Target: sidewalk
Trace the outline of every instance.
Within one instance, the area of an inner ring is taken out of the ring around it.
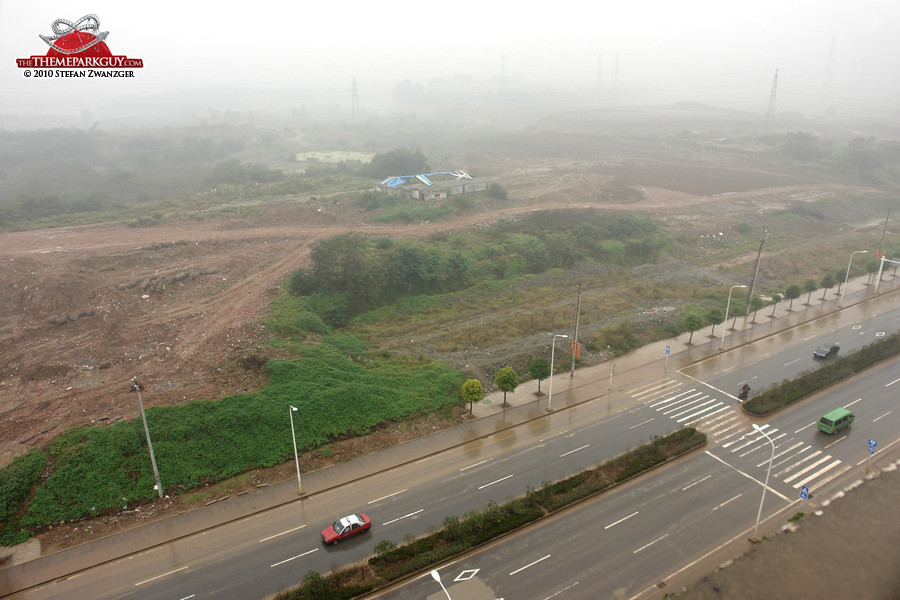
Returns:
[[[206,507],[156,521],[120,533],[1,570],[0,596],[13,593],[134,553],[297,500],[296,482],[292,479],[247,494],[226,499]],[[547,415],[549,380],[541,383],[542,397],[536,396],[538,381],[526,381],[507,395],[507,406],[503,407],[503,391],[493,392],[473,406],[472,421],[388,449],[303,475],[304,491],[311,495],[381,472],[447,449]],[[648,380],[644,368],[674,370],[720,352],[722,326],[715,327],[716,337],[709,337],[710,327],[694,332],[692,344],[688,344],[689,334],[650,344],[616,359],[612,390],[618,390],[629,381]],[[810,307],[804,306],[805,295],[794,301],[794,309],[788,312],[789,300],[776,304],[774,316],[772,306],[758,312],[755,325],[751,317],[738,316],[734,329],[726,332],[724,346],[727,350],[835,312],[838,297],[832,289],[825,302],[820,301],[822,291],[813,294]],[[609,380],[610,364],[602,364],[579,370],[571,378],[568,371],[554,373],[552,409],[561,410],[598,396],[577,392],[589,383]],[[849,282],[841,310],[862,312],[857,305],[874,297],[866,275]],[[877,299],[888,297],[900,287],[888,275],[880,286]],[[628,403],[623,394],[614,394],[618,403]],[[666,348],[670,355],[666,367]],[[733,316],[726,323],[730,329]]]
[[[730,313],[726,324],[715,325],[714,336],[710,337],[711,325],[694,332],[691,345],[691,333],[684,333],[675,338],[654,342],[615,359],[612,381],[614,391],[622,388],[622,377],[629,371],[650,365],[658,365],[660,372],[675,370],[721,352],[723,326],[727,325],[723,347],[726,351],[836,312],[839,298],[834,288],[827,293],[825,301],[821,300],[823,293],[821,289],[811,294],[809,306],[805,305],[807,293],[793,301],[793,309],[789,311],[791,301],[781,301],[775,307],[769,306],[761,309],[755,314],[735,316]],[[503,407],[504,395],[502,391],[487,392],[483,401],[474,405],[472,411],[474,417],[479,419],[507,411],[514,407],[531,405],[545,409],[550,402],[552,409],[561,409],[571,405],[568,392],[589,382],[610,380],[611,363],[602,364],[577,370],[572,378],[569,369],[555,371],[553,377],[552,400],[549,396],[550,388],[549,378],[540,382],[541,397],[537,397],[538,383],[535,379],[524,382],[506,396],[507,407]],[[866,275],[849,280],[840,310],[845,310],[874,297],[873,291],[874,285],[866,285],[870,277]],[[882,297],[900,288],[900,276],[896,282],[890,274],[884,274],[877,296]],[[568,352],[568,343],[561,343],[557,345],[557,351]]]

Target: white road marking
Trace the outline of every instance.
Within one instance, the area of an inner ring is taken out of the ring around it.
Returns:
[[[716,456],[709,451],[705,451],[705,454],[727,466],[734,470],[745,477],[757,483],[761,486],[765,487],[764,483],[747,474],[726,462],[722,459]],[[791,500],[786,497],[770,486],[767,489],[773,494],[785,501],[791,504]]]
[[[189,565],[188,565],[162,574],[139,582],[135,583],[135,587],[154,581],[167,576],[181,571],[189,568]]]
[[[789,477],[784,479],[784,483],[789,483],[813,469],[819,465],[827,461],[832,458],[830,455],[825,455],[824,457],[808,466],[802,470]]]
[[[299,555],[294,556],[274,564],[270,565],[270,568],[278,566],[302,557],[313,553],[318,551],[317,547],[316,549],[310,550]]]
[[[486,459],[477,463],[461,468],[460,471],[461,472],[468,470],[468,469],[476,467],[491,461],[494,457],[487,459]]]
[[[782,452],[775,455],[776,456],[772,458],[773,462],[775,458],[779,458],[785,454],[798,447],[803,445],[803,442],[799,442],[794,445],[786,449]],[[756,465],[757,467],[761,467],[767,464],[770,461],[766,460]]]
[[[483,489],[510,478],[514,476],[511,474],[507,476],[489,483],[478,487],[479,490]]]
[[[882,418],[887,416],[892,413],[892,411],[888,411],[888,412],[874,419],[873,422],[876,422]]]
[[[900,378],[898,378],[886,384],[885,387],[889,387],[895,384],[896,383],[900,382]]]
[[[835,461],[817,472],[802,480],[796,483],[793,487],[797,489],[806,484],[817,478],[826,472],[837,466],[841,464],[841,460],[835,460]]]
[[[404,519],[411,517],[424,511],[424,509],[420,509],[416,511],[403,516],[384,523],[383,522],[383,526],[385,526]]]
[[[718,510],[718,509],[723,507],[734,500],[735,500],[743,495],[742,493],[741,493],[715,507],[713,510]]]
[[[844,406],[844,408],[848,408],[853,405],[861,401],[862,399],[863,398],[859,398],[854,401]]]
[[[816,451],[798,462],[791,465],[787,467],[780,472],[776,473],[776,477],[785,474],[798,467],[802,464],[822,454],[822,451]]]
[[[570,430],[568,429],[551,435],[545,438],[538,440],[541,442],[551,439],[557,436],[562,435],[569,432]]]
[[[667,537],[668,537],[668,533],[659,538],[632,552],[635,554],[649,547]]]
[[[682,489],[682,491],[684,491],[712,477],[710,476],[712,475],[707,475],[707,476],[695,482],[690,484]]]
[[[796,434],[810,427],[812,427],[816,425],[816,423],[815,421],[799,429],[794,432]]]
[[[576,582],[566,587],[551,595],[544,599],[545,600],[551,600],[551,599],[556,597],[566,591],[578,585],[579,582],[576,581]]]
[[[654,417],[653,417],[633,426],[629,427],[629,430],[634,429],[650,422],[654,420],[656,418]]]
[[[836,440],[825,446],[825,449],[827,449],[843,440],[847,438],[847,435],[844,435],[844,436]]]
[[[604,527],[605,530],[617,525],[634,516],[640,513],[637,511]]]
[[[834,479],[842,475],[848,471],[852,468],[849,464],[843,468],[839,470],[825,479],[821,481],[810,487],[810,492],[812,492],[819,489],[823,486],[827,484]]]
[[[259,543],[261,543],[278,537],[298,530],[306,527],[306,524],[305,524],[289,530],[287,530],[282,532],[259,540]]]
[[[579,451],[590,446],[590,444],[585,444],[585,445],[560,455],[560,459],[561,458]]]
[[[380,501],[408,491],[408,488],[401,490],[385,496],[376,499],[368,502],[367,504],[371,505],[372,504]]]
[[[551,555],[549,554],[533,562],[518,569],[514,571],[509,573],[510,576],[514,575],[522,571],[551,557]]]

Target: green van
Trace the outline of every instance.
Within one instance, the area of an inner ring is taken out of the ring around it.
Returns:
[[[850,425],[854,419],[854,414],[850,411],[844,408],[838,408],[829,412],[822,416],[818,423],[818,429],[829,434],[835,434],[840,430]]]

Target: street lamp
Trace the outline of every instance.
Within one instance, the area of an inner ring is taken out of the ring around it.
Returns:
[[[852,263],[853,255],[860,253],[867,253],[867,250],[860,251],[855,251],[851,253],[846,274],[844,283],[838,303],[839,308],[842,304],[843,298],[845,293],[848,280],[849,276],[850,268]]]
[[[764,487],[754,530],[753,540],[757,540],[757,532],[766,491],[768,486],[769,476],[771,470],[775,452],[775,446],[773,441],[764,431],[760,426],[754,423],[753,428],[767,439],[772,446],[772,450],[766,476]]]
[[[736,285],[731,287],[729,291],[728,300],[726,307],[725,316],[723,323],[723,329],[722,338],[720,346],[720,350],[724,347],[724,343],[725,333],[727,329],[727,322],[728,314],[730,307],[730,302],[732,293],[734,289],[741,288],[746,288],[746,285]]]
[[[139,406],[141,414],[151,460],[151,463],[156,483],[156,487],[160,499],[164,498],[164,495],[153,449],[141,395],[141,388],[136,378],[132,378],[133,384],[137,392],[139,401]]]
[[[553,371],[554,367],[555,341],[557,337],[568,338],[568,336],[564,334],[557,334],[553,336],[551,347],[551,368],[549,388],[548,403],[547,412],[551,411],[552,397]]]
[[[448,600],[452,600],[447,590],[441,581],[440,575],[437,570],[431,570],[430,574],[435,581],[439,583],[441,587],[447,596]]]
[[[289,414],[290,418],[292,435],[294,452],[295,456],[295,462],[297,471],[298,487],[298,494],[302,495],[303,494],[298,455],[293,420],[293,412],[298,412],[298,407],[290,406]]]

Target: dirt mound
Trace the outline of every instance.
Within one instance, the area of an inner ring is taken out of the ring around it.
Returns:
[[[834,187],[770,188],[771,179],[756,173],[757,189],[731,195],[727,204],[712,196],[698,196],[657,188],[625,188],[596,175],[593,165],[575,165],[519,171],[508,186],[520,204],[447,222],[406,225],[376,225],[364,222],[357,207],[293,196],[246,210],[239,206],[228,216],[135,229],[120,225],[100,225],[0,234],[0,399],[0,466],[70,427],[85,424],[107,424],[139,414],[131,380],[138,376],[147,389],[143,399],[148,405],[177,403],[254,390],[265,384],[264,364],[275,352],[259,344],[267,336],[259,324],[280,284],[307,261],[311,242],[354,230],[369,236],[422,237],[442,231],[461,230],[501,218],[547,208],[585,206],[638,211],[680,219],[689,212],[694,223],[704,213],[711,224],[740,207],[774,206],[800,195],[811,200],[833,192]],[[524,361],[529,340],[492,351],[461,354],[452,362],[488,373],[494,364],[505,359]]]

